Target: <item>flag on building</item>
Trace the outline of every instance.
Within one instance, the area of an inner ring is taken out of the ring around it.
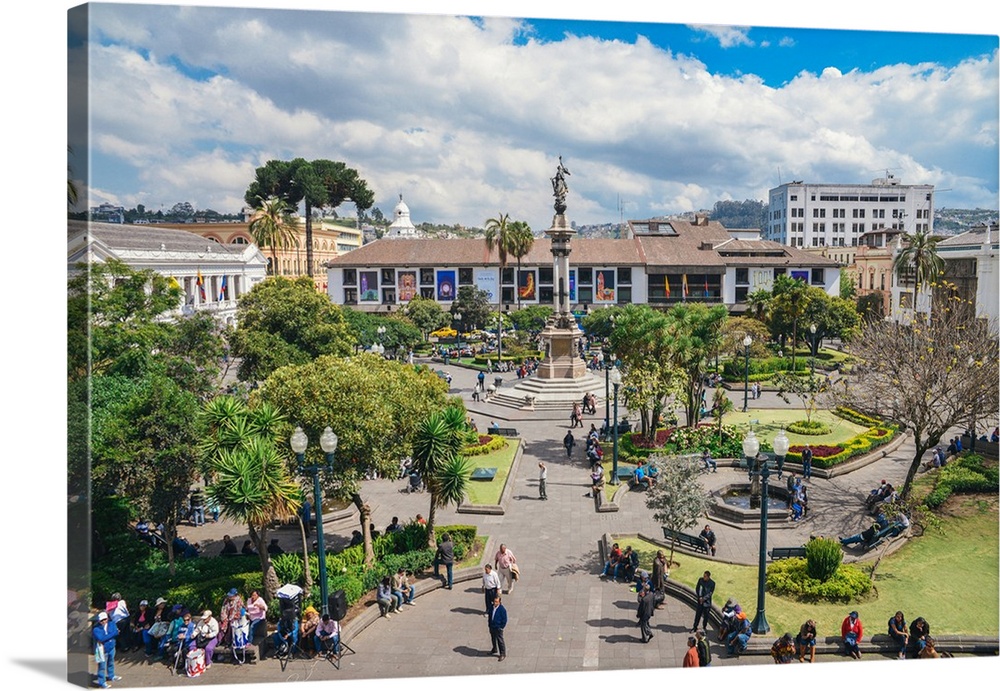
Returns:
[[[682,289],[683,295],[686,299],[689,295],[689,290],[687,278],[687,274],[686,273],[682,275]]]
[[[668,277],[664,274],[664,281],[665,295],[668,300],[671,293],[669,281]]]
[[[177,277],[171,276],[168,279],[168,284],[169,288],[173,289],[174,288],[181,289],[181,285],[176,278]]]
[[[206,293],[204,285],[204,281],[199,268],[197,274],[196,284],[199,290],[201,300],[206,302]]]
[[[709,294],[709,284],[708,279],[706,274],[705,283],[705,296],[707,297]]]
[[[219,301],[225,301],[228,297],[228,275],[223,275],[220,292]]]

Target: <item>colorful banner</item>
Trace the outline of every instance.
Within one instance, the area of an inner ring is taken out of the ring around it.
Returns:
[[[682,287],[683,295],[686,299],[689,295],[689,290],[687,278],[687,274],[686,273],[682,275]]]
[[[206,292],[204,286],[204,281],[199,267],[197,271],[196,287],[198,287],[200,294],[201,301],[204,302],[206,301]]]
[[[810,275],[808,270],[793,270],[789,272],[792,279],[800,280],[808,284],[809,283]]]
[[[359,273],[360,286],[359,289],[359,301],[364,302],[379,302],[378,283],[378,275],[376,271],[363,271]]]
[[[417,294],[417,276],[415,271],[400,271],[397,276],[398,288],[398,293],[397,297],[399,302],[407,302],[413,299]]]
[[[668,300],[670,298],[671,292],[668,276],[664,274],[664,282],[665,296]]]
[[[576,285],[576,269],[570,269],[569,274],[569,300],[571,304],[575,304],[577,302]]]
[[[615,302],[615,269],[599,269],[595,271],[596,275],[595,280],[595,291],[594,298],[595,302]]]
[[[476,269],[475,274],[475,286],[487,294],[487,302],[491,304],[495,304],[499,296],[497,284],[498,277],[497,270],[489,269]]]
[[[224,274],[221,285],[220,292],[219,301],[224,301],[228,299],[228,275]]]
[[[456,272],[452,270],[437,271],[437,300],[444,301],[450,302],[456,300]]]
[[[521,300],[536,300],[536,272],[533,270],[521,270],[518,275],[518,295]]]

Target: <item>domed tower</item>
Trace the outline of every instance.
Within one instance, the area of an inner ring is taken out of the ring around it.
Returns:
[[[393,210],[394,219],[383,237],[392,239],[403,238],[414,238],[421,237],[422,234],[417,231],[410,218],[410,210],[403,200],[402,194],[399,194],[399,201]]]

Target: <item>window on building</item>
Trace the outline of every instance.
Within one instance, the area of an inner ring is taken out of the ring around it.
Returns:
[[[236,236],[231,239],[231,244],[242,245],[248,245],[249,241],[245,237],[241,236]]]
[[[869,290],[874,290],[874,272],[869,273]]]
[[[514,285],[514,268],[510,267],[504,267],[501,272],[501,285]]]
[[[552,286],[539,286],[538,293],[539,304],[554,304],[554,291]]]
[[[345,304],[357,304],[358,300],[358,294],[356,288],[345,288],[344,293],[344,298]]]
[[[538,278],[539,284],[553,284],[553,267],[539,267],[538,272]]]
[[[578,270],[578,280],[581,285],[588,285],[593,283],[593,269],[590,267],[580,267]],[[585,303],[584,299],[580,301]],[[590,302],[589,300],[585,302]]]
[[[822,268],[813,268],[811,271],[811,284],[815,286],[821,286],[825,285],[825,270]]]
[[[632,291],[631,287],[623,287],[619,285],[617,292],[617,300],[618,304],[630,304],[632,301]]]
[[[627,267],[620,267],[617,272],[618,281],[619,285],[631,285],[632,281],[632,272],[631,268]]]
[[[421,268],[420,271],[420,284],[423,285],[435,286],[435,282],[434,269],[430,268]],[[431,296],[433,298],[433,292]]]
[[[774,278],[777,278],[779,276],[784,275],[787,273],[787,269],[783,267],[779,267],[781,268],[774,268],[773,273]]]
[[[886,273],[883,269],[880,274],[880,289],[884,291],[886,288]]]
[[[381,274],[381,282],[384,284],[395,284],[395,269],[388,268],[390,269],[382,269]]]
[[[383,288],[382,293],[382,304],[396,304],[396,292],[395,288]]]
[[[420,287],[420,296],[424,299],[435,300],[435,289],[432,287],[429,288],[425,287]]]
[[[797,201],[797,194],[792,194],[794,195],[790,195],[790,201]]]
[[[465,268],[459,268],[458,273],[458,279],[459,285],[472,285],[474,281],[473,280],[473,269],[467,267]]]
[[[357,273],[356,269],[345,269],[343,272],[343,282],[345,286],[353,286],[357,285]]]
[[[588,304],[593,302],[593,288],[588,286],[578,286],[578,298],[580,303],[588,303]]]
[[[749,285],[749,272],[748,268],[735,268],[735,285]]]
[[[507,286],[501,288],[501,298],[502,302],[509,304],[514,303],[515,299],[514,290],[513,286]]]
[[[748,291],[748,287],[735,287],[735,299],[737,303],[745,303],[747,298]]]

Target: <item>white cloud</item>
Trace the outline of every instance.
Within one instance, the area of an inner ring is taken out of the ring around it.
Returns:
[[[93,145],[104,157],[137,167],[142,186],[166,198],[187,199],[223,211],[236,211],[255,168],[270,158],[331,158],[355,166],[376,192],[376,204],[387,212],[402,191],[416,220],[479,225],[502,209],[540,229],[548,226],[553,212],[549,181],[560,153],[571,170],[569,215],[578,224],[618,219],[617,196],[631,201],[630,217],[710,207],[717,199],[763,198],[781,174],[818,182],[867,182],[882,168],[900,168],[905,183],[961,184],[963,205],[996,206],[997,55],[946,69],[932,64],[891,66],[868,72],[830,67],[819,74],[804,72],[780,88],[769,87],[755,74],[727,77],[711,74],[698,59],[661,49],[642,37],[632,43],[573,36],[541,43],[518,20],[405,15],[304,14],[207,9],[178,12],[158,7],[143,53],[123,44],[92,47]],[[748,40],[745,27],[698,27],[732,46]],[[144,34],[136,22],[117,19],[108,31],[133,41]],[[134,7],[103,5],[99,14],[136,16]]]
[[[748,35],[750,27],[712,25],[694,25],[690,27],[697,31],[705,33],[717,40],[722,48],[729,48],[739,46],[754,46],[754,41],[751,40]]]

